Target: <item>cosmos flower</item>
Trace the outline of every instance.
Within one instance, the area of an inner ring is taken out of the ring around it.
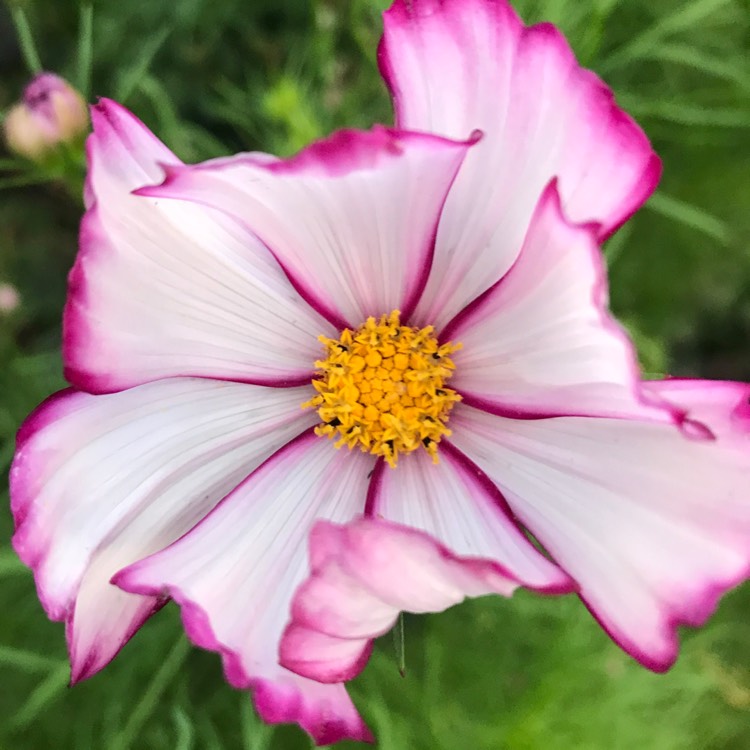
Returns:
[[[35,161],[41,161],[62,144],[68,144],[76,141],[80,144],[88,127],[88,116],[87,105],[81,94],[62,78],[52,73],[44,72],[35,76],[25,89],[22,100],[11,108],[4,121],[4,133],[9,150]]]
[[[251,691],[262,719],[300,723],[318,742],[372,738],[340,682],[358,671],[367,659],[370,638],[388,626],[399,609],[431,611],[478,592],[508,595],[519,585],[550,594],[576,591],[623,646],[654,667],[673,660],[675,623],[703,621],[721,592],[747,574],[749,527],[739,481],[747,475],[747,390],[736,384],[640,383],[633,347],[606,310],[606,280],[598,244],[635,211],[657,184],[659,163],[642,132],[616,105],[603,83],[578,67],[564,39],[549,25],[525,29],[506,3],[492,0],[398,0],[387,14],[380,60],[398,112],[396,130],[342,131],[287,160],[251,153],[186,167],[131,114],[106,99],[93,109],[85,216],[64,319],[64,370],[73,387],[41,405],[22,427],[11,475],[16,551],[33,572],[47,615],[65,622],[74,682],[105,666],[148,617],[171,597],[180,606],[187,634],[198,645],[220,652],[230,684]],[[547,548],[554,562],[529,542],[524,526]],[[312,566],[306,548],[312,528]]]

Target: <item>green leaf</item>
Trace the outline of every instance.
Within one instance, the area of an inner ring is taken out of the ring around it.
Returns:
[[[649,100],[624,92],[619,99],[624,108],[638,118],[651,118],[683,126],[695,127],[750,128],[750,108],[746,109],[727,107],[709,107],[684,103],[675,101],[665,101]]]
[[[642,58],[673,34],[694,28],[708,19],[723,7],[729,5],[733,0],[696,0],[691,3],[679,4],[674,12],[659,19],[644,31],[638,34],[627,43],[612,53],[601,62],[598,67],[598,72],[604,76],[613,70],[631,64],[634,60]]]
[[[192,750],[195,746],[195,735],[190,718],[180,706],[175,706],[172,712],[172,716],[176,737],[174,745],[174,750]]]
[[[190,650],[190,645],[184,638],[177,641],[157,672],[141,698],[130,715],[124,727],[116,737],[108,750],[126,750],[131,747],[143,727],[151,715],[158,709],[160,700],[163,693],[172,681],[184,662]]]
[[[249,696],[243,695],[240,701],[239,711],[245,750],[268,750],[271,746],[274,732],[272,727],[262,722],[257,716],[253,710]]]
[[[43,67],[36,47],[28,20],[23,10],[20,6],[15,6],[11,8],[12,19],[14,23],[19,44],[23,57],[29,71],[32,75],[37,74],[43,71]]]
[[[0,579],[7,577],[26,574],[28,570],[21,562],[15,552],[9,548],[4,548],[0,550]],[[9,441],[10,448],[14,448],[13,441]],[[0,468],[7,468],[0,462]],[[1,661],[3,656],[0,656]]]
[[[730,229],[724,222],[697,206],[665,194],[659,191],[647,202],[646,207],[652,211],[698,231],[710,237],[723,245],[728,245],[731,237]]]
[[[729,61],[723,56],[717,56],[691,45],[674,43],[661,45],[649,51],[645,57],[653,60],[678,64],[698,71],[706,75],[716,77],[737,85],[746,91],[750,91],[750,68],[737,60]]]
[[[16,712],[11,721],[11,725],[18,730],[26,727],[39,717],[47,705],[59,697],[69,684],[70,670],[69,666],[66,662],[61,664],[51,671],[47,678],[41,681],[21,708]]]
[[[79,16],[78,61],[77,81],[78,87],[85,99],[89,99],[90,93],[91,74],[93,61],[93,3],[89,0],[83,0],[80,5]]]
[[[62,662],[58,659],[54,659],[34,652],[6,646],[0,646],[0,664],[28,673],[43,672],[48,672],[52,669],[68,668],[67,662]]]
[[[120,74],[118,83],[115,89],[115,97],[120,103],[125,103],[147,73],[155,57],[167,39],[171,31],[171,27],[163,26],[148,39],[139,44],[139,56],[133,65]]]

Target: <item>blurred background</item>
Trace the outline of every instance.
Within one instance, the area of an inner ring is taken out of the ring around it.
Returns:
[[[517,9],[527,21],[550,20],[563,28],[581,61],[612,85],[621,104],[641,122],[665,162],[660,192],[608,243],[612,307],[635,337],[646,372],[750,380],[750,10],[746,0],[516,0]],[[391,637],[382,638],[370,665],[350,690],[384,749],[483,748],[521,750],[739,749],[750,748],[750,586],[728,595],[706,629],[683,633],[682,657],[669,675],[650,675],[611,644],[576,598],[546,599],[528,594],[470,602],[441,615],[406,619],[406,677],[400,677]],[[374,61],[386,0],[103,0],[81,6],[72,0],[16,0],[0,6],[0,108],[4,113],[19,98],[35,64],[64,76],[91,100],[105,94],[131,107],[184,161],[255,149],[286,155],[339,127],[391,123],[391,108]],[[169,606],[153,618],[104,672],[71,690],[62,625],[48,622],[36,598],[31,578],[10,550],[11,521],[3,479],[0,538],[0,750],[254,750],[310,747],[309,739],[295,727],[265,728],[255,717],[248,697],[223,683],[218,656],[188,647],[175,608]],[[61,311],[81,213],[79,156],[39,166],[2,152],[0,156],[0,470],[7,472],[19,423],[36,404],[63,384],[59,351]],[[32,33],[40,61],[18,38]]]

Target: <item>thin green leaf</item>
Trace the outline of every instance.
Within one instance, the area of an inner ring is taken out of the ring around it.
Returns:
[[[199,723],[201,741],[199,746],[201,750],[225,750],[217,732],[210,720],[205,717],[199,717],[200,725]]]
[[[619,258],[626,247],[629,239],[632,233],[634,224],[630,222],[622,226],[607,242],[604,248],[604,253],[607,265],[610,270]]]
[[[750,92],[750,67],[742,64],[738,61],[730,62],[723,58],[689,45],[679,44],[666,44],[649,51],[646,57],[653,60],[678,64],[695,70],[710,76],[716,77],[737,85]]]
[[[172,713],[173,723],[175,727],[176,736],[174,746],[174,750],[192,750],[195,746],[195,735],[190,718],[180,706],[174,706]]]
[[[624,94],[619,97],[624,107],[632,114],[638,118],[645,118],[649,117],[683,126],[702,127],[750,128],[750,109],[736,108],[717,108],[686,104],[679,102],[658,101],[648,100]]]
[[[21,6],[12,6],[11,12],[23,58],[29,70],[32,75],[42,72],[43,68],[33,37],[28,20]]]
[[[605,75],[617,68],[628,65],[636,59],[641,58],[649,51],[656,47],[671,35],[689,29],[695,28],[713,15],[724,6],[730,4],[733,0],[696,0],[686,5],[680,4],[674,12],[660,19],[630,41],[616,50],[600,63],[598,67],[598,72]]]
[[[169,142],[175,151],[179,151],[181,146],[185,145],[185,138],[180,119],[170,98],[169,93],[158,80],[151,76],[145,76],[139,83],[137,87],[138,91],[147,97],[155,111],[159,125],[157,131],[165,141]],[[182,153],[181,157],[190,160],[190,155]]]
[[[77,77],[79,90],[87,100],[90,95],[90,89],[93,54],[93,3],[88,0],[83,0],[80,5],[79,18],[78,59],[78,70]]]
[[[730,231],[726,224],[701,208],[658,191],[649,201],[646,205],[647,208],[661,215],[679,222],[708,236],[724,245],[729,244],[731,235]]]
[[[9,667],[15,668],[23,672],[31,673],[40,672],[48,672],[52,669],[65,667],[66,671],[68,669],[67,662],[62,662],[58,659],[56,659],[33,652],[12,647],[0,646],[0,664]]]
[[[152,37],[139,46],[140,54],[135,63],[121,74],[115,90],[115,98],[119,101],[124,103],[146,75],[154,59],[168,37],[171,31],[170,27],[164,26],[157,31]]]
[[[59,697],[69,683],[70,669],[67,663],[62,663],[49,674],[47,678],[41,681],[18,712],[11,719],[10,724],[16,729],[22,729],[37,719],[47,705]]]
[[[139,733],[151,715],[157,710],[162,695],[184,662],[190,650],[190,644],[184,639],[179,639],[174,646],[164,661],[140,700],[130,715],[125,726],[116,737],[109,750],[126,750],[132,746]]]
[[[0,579],[26,573],[27,569],[21,562],[15,552],[9,548],[4,548],[0,550]],[[3,462],[0,458],[0,469],[4,469]],[[13,448],[13,441],[9,441],[9,446]],[[3,651],[0,647],[0,653]],[[0,656],[1,661],[3,656]]]
[[[268,750],[271,746],[274,731],[272,727],[261,722],[253,710],[251,703],[247,696],[243,696],[240,700],[240,717],[243,740],[245,750]]]
[[[396,653],[399,673],[402,677],[406,677],[405,644],[404,619],[403,612],[399,614],[396,624],[393,630],[394,646]]]

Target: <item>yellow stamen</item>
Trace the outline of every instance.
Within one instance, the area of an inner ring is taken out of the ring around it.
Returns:
[[[316,408],[322,422],[316,429],[316,434],[336,439],[336,447],[360,448],[364,452],[383,457],[395,469],[400,454],[412,452],[421,446],[437,461],[438,445],[442,437],[452,434],[446,425],[452,406],[462,398],[444,384],[451,376],[455,367],[449,355],[461,348],[460,344],[439,344],[431,325],[421,329],[400,325],[400,311],[394,311],[377,319],[371,317],[356,331],[345,329],[338,340],[320,336],[327,357],[315,362],[317,376],[312,383],[318,395],[301,406],[305,408]]]

